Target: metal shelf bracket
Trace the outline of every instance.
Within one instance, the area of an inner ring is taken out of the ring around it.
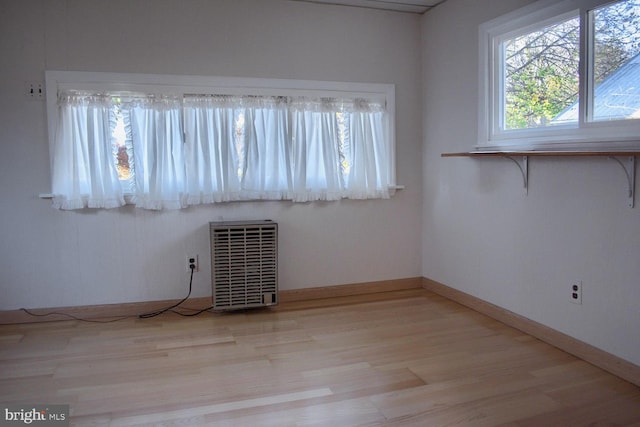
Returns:
[[[522,175],[525,193],[528,194],[528,156],[523,156],[518,158],[511,156],[504,156],[514,162],[519,169]]]
[[[607,157],[619,164],[622,168],[627,179],[627,193],[628,207],[634,208],[636,172],[635,169],[636,161],[636,157],[640,156],[640,149],[633,149],[624,151],[601,151],[579,150],[568,150],[564,151],[542,150],[538,151],[532,150],[519,151],[479,150],[468,152],[441,153],[441,157],[471,157],[475,158],[492,157],[504,157],[509,159],[515,163],[521,172],[524,184],[525,194],[528,194],[528,157]]]
[[[627,195],[628,199],[628,205],[630,208],[634,208],[635,185],[635,156],[628,156],[624,162],[618,157],[613,156],[609,156],[609,159],[613,160],[619,164],[622,168],[625,174],[627,179],[628,191]]]

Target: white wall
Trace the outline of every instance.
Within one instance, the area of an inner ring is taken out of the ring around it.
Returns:
[[[627,207],[625,176],[621,168],[608,158],[579,159],[529,158],[529,195],[524,194],[521,175],[515,164],[506,159],[478,160],[459,158],[441,158],[440,153],[471,150],[477,142],[478,63],[478,25],[529,2],[525,0],[449,0],[423,17],[423,85],[424,131],[423,168],[423,275],[556,329],[634,363],[640,364],[640,198],[636,195],[636,208]],[[583,305],[572,304],[569,299],[570,285],[577,279],[583,282]]]
[[[185,255],[199,253],[202,271],[194,279],[194,296],[210,295],[207,222],[220,219],[273,219],[280,224],[280,288],[290,289],[420,276],[421,133],[420,56],[420,18],[415,15],[274,0],[0,0],[0,184],[0,310],[159,300],[182,297],[188,288]],[[191,208],[177,212],[149,212],[129,207],[107,211],[60,212],[50,208],[50,202],[36,196],[50,191],[49,165],[44,102],[25,100],[23,82],[44,79],[44,69],[259,77],[385,83],[396,84],[397,112],[397,181],[407,187],[390,200],[297,204],[286,202],[233,203]]]

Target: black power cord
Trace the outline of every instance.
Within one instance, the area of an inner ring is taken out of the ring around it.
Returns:
[[[192,286],[193,276],[195,269],[195,265],[191,263],[190,267],[191,273],[190,272],[189,290],[187,296],[177,303],[163,309],[151,312],[138,315],[139,318],[148,318],[155,317],[168,311],[173,311],[173,309],[179,306],[183,303],[190,297],[192,290]]]
[[[191,296],[192,290],[193,274],[195,270],[195,265],[191,264],[190,267],[191,271],[190,276],[188,295],[177,303],[163,309],[151,312],[141,314],[137,316],[123,316],[107,320],[96,320],[80,318],[70,314],[59,312],[52,312],[40,314],[39,313],[35,313],[25,308],[21,308],[20,310],[34,317],[59,316],[64,316],[74,320],[93,323],[110,323],[120,321],[129,318],[135,317],[143,319],[155,317],[166,312],[171,312],[186,317],[191,317],[196,316],[206,311],[212,310],[213,306],[201,309],[182,308],[184,309],[193,311],[193,313],[184,313],[174,310],[187,300]]]
[[[59,312],[53,312],[45,313],[41,314],[35,313],[25,308],[21,308],[20,310],[32,316],[36,317],[59,316],[64,316],[74,320],[85,322],[96,323],[110,323],[119,321],[130,318],[135,316],[123,316],[108,320],[96,320],[80,318],[70,314]]]
[[[214,306],[210,306],[208,307],[203,309],[199,309],[183,308],[186,310],[191,310],[195,312],[191,313],[184,313],[174,310],[170,310],[171,312],[179,315],[185,317],[191,317],[196,316],[206,311],[210,311],[213,307]],[[212,312],[210,312],[214,314],[216,313]]]

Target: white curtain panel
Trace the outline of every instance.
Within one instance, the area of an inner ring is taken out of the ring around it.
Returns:
[[[293,127],[292,131],[294,166],[294,200],[300,202],[319,200],[340,200],[343,196],[343,183],[340,162],[338,124],[335,112],[328,110],[323,110],[321,105],[308,102],[303,105],[295,105],[292,116]]]
[[[111,142],[111,102],[108,97],[65,94],[60,96],[58,109],[59,121],[52,156],[52,180],[53,206],[60,209],[101,208],[112,208],[121,206],[125,203],[113,158],[114,154]]]
[[[129,99],[106,95],[70,95],[61,97],[59,131],[54,150],[53,172],[54,206],[63,209],[74,209],[86,207],[109,208],[124,205],[123,188],[129,184],[119,182],[112,139],[115,120],[114,105],[118,105],[126,130],[126,145],[131,148],[130,164],[132,172],[130,195],[135,206],[147,209],[177,209],[192,205],[242,200],[292,200],[298,202],[322,200],[388,198],[391,181],[389,142],[384,104],[358,99],[251,96],[191,95],[183,97],[143,96]]]
[[[349,155],[348,162],[350,166],[346,180],[347,191],[345,197],[357,199],[380,198],[389,198],[389,187],[391,180],[388,158],[389,148],[385,136],[383,112],[379,111],[353,111],[348,114],[349,127],[348,147],[346,151]]]
[[[134,198],[135,206],[147,209],[177,209],[186,207],[185,196],[185,171],[181,106],[180,99],[165,98],[161,97],[138,100],[124,104],[123,114],[130,127],[134,155],[136,191]]]
[[[242,112],[236,102],[225,97],[190,97],[185,100],[184,110],[185,136],[185,155],[187,204],[192,205],[239,200],[241,187],[240,182],[241,173],[243,169],[239,151],[244,143],[237,131],[238,116]]]
[[[250,99],[245,103],[244,114],[244,141],[245,169],[243,173],[242,185],[243,199],[266,199],[275,200],[292,199],[291,138],[289,128],[288,110],[286,104],[282,98],[272,97],[273,98]]]

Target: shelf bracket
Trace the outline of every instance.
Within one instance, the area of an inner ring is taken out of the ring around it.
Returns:
[[[628,199],[628,205],[630,208],[634,208],[635,185],[635,156],[628,156],[624,163],[620,158],[613,156],[609,156],[609,159],[613,160],[619,164],[622,168],[625,174],[627,179],[628,191],[627,195]]]
[[[519,169],[522,175],[525,193],[528,194],[528,156],[523,156],[519,159],[515,157],[511,156],[507,156],[505,157],[514,162]]]

